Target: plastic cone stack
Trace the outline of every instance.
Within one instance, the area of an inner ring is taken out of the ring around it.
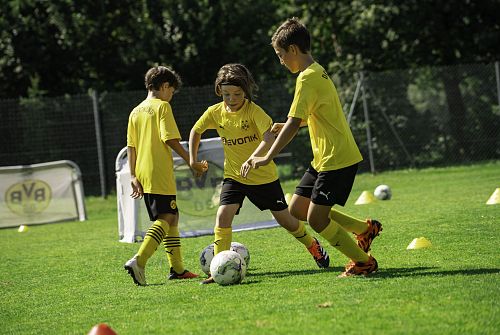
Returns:
[[[500,188],[496,188],[496,189],[490,197],[486,203],[486,204],[491,205],[496,204],[500,204]]]
[[[375,197],[371,193],[367,191],[363,191],[357,200],[356,199],[355,205],[369,204],[375,201]]]
[[[416,238],[408,245],[407,250],[415,249],[419,249],[431,247],[432,245],[430,241],[424,237],[419,237],[421,238]]]

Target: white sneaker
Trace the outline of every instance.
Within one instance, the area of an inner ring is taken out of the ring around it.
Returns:
[[[124,267],[128,272],[131,276],[135,284],[139,285],[140,286],[146,286],[145,272],[144,269],[139,266],[137,262],[137,255],[134,256],[134,257],[125,263]]]

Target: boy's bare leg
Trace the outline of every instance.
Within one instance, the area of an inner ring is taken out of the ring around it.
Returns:
[[[330,263],[329,255],[323,248],[318,240],[310,235],[307,230],[304,223],[307,212],[307,207],[309,203],[309,199],[294,194],[294,195],[290,201],[290,206],[294,204],[301,207],[303,213],[300,213],[299,207],[295,207],[296,209],[297,215],[303,219],[301,220],[293,216],[288,209],[281,211],[272,211],[273,215],[279,224],[286,229],[293,236],[306,247],[320,268],[328,268]]]
[[[230,249],[232,238],[232,223],[235,215],[239,208],[239,204],[231,204],[227,205],[223,205],[219,206],[217,213],[216,220],[216,224],[214,228],[214,256],[218,254],[219,252]],[[214,279],[210,276],[201,282],[201,284],[209,284],[214,283]]]

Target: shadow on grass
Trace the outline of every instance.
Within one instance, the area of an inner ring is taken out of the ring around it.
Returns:
[[[260,277],[282,278],[286,277],[295,276],[311,275],[320,273],[331,272],[338,272],[340,275],[340,272],[344,271],[344,267],[330,267],[326,269],[302,270],[292,270],[272,272],[255,272],[255,269],[252,269],[252,271],[247,273],[247,279],[256,279]],[[249,280],[248,283],[257,282],[260,280]]]
[[[264,271],[256,273],[254,268],[251,272],[248,272],[249,275],[258,277],[261,276],[266,276],[277,277],[277,278],[290,276],[295,275],[308,275],[322,273],[327,272],[344,271],[344,267],[328,267],[330,268],[322,269],[298,270],[277,271],[275,272]]]
[[[473,275],[496,274],[500,274],[500,268],[467,269],[461,270],[438,270],[440,267],[409,267],[405,268],[383,268],[372,274],[366,277],[362,276],[357,276],[352,278],[379,280],[389,278],[394,278],[424,276],[454,276]],[[301,276],[312,275],[322,273],[330,273],[335,272],[335,277],[345,270],[343,267],[331,267],[326,269],[302,270],[295,270],[271,272],[253,272],[257,269],[254,269],[248,273],[244,280],[240,285],[249,285],[261,283],[261,277],[277,278],[281,278],[293,276]],[[151,283],[146,286],[162,286],[167,283]]]
[[[442,276],[473,275],[496,274],[500,273],[500,268],[494,268],[473,269],[455,270],[438,270],[440,267],[409,267],[405,268],[383,268],[372,274],[366,277],[362,276],[357,276],[352,278],[372,279],[379,280],[387,278],[413,277],[418,276]],[[309,275],[327,272],[337,272],[335,276],[344,271],[344,267],[333,267],[333,268],[313,270],[298,270],[274,272],[260,272],[256,273],[252,272],[247,274],[247,276],[242,284],[253,284],[261,282],[260,277],[283,278],[283,277]]]
[[[440,276],[475,275],[492,274],[496,274],[500,273],[500,269],[498,268],[467,269],[457,270],[439,270],[438,271],[439,267],[410,267],[406,268],[383,268],[378,270],[378,272],[370,276],[376,278],[394,278],[401,277],[424,276]]]
[[[142,287],[158,286],[163,286],[167,284],[165,283],[149,283],[145,286],[137,286],[141,288]]]

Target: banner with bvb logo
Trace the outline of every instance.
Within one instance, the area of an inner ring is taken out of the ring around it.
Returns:
[[[198,178],[194,178],[191,169],[183,159],[173,152],[173,160],[177,191],[175,205],[179,211],[179,229],[182,237],[190,237],[213,234],[213,229],[219,204],[221,190],[224,177],[224,155],[223,142],[220,137],[201,139],[198,151],[198,160],[207,160],[209,164],[209,169],[204,175]],[[116,172],[117,204],[119,241],[129,243],[141,241],[152,223],[150,220],[142,200],[131,198],[130,173],[127,158],[127,149],[125,146],[117,155],[115,166]],[[240,210],[233,220],[232,225],[233,231],[240,231],[275,227],[278,226],[270,211],[261,211],[247,199]],[[185,140],[181,143],[187,151],[189,145]]]
[[[86,217],[84,202],[84,196],[80,170],[74,162],[65,160],[60,161],[29,165],[0,167],[0,228],[47,223],[71,220],[85,221]]]

